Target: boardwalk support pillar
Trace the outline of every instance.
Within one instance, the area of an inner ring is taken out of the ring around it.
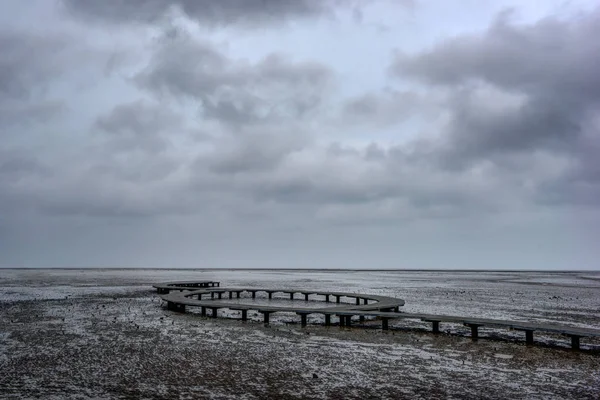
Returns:
[[[440,322],[441,321],[431,321],[432,323],[432,332],[437,334],[438,333],[440,332],[439,326]]]
[[[325,296],[325,302],[329,302],[330,301],[329,296],[331,295],[327,294]]]
[[[527,330],[525,331],[526,335],[526,344],[531,345],[534,343],[533,330]]]
[[[330,326],[331,324],[331,315],[329,314],[325,314],[325,324],[326,326]]]
[[[272,299],[273,292],[272,294],[272,292],[268,292],[268,298],[271,299]]]
[[[247,321],[247,310],[241,310],[241,315],[242,321]]]
[[[217,314],[218,308],[213,308],[215,307],[211,308],[212,312],[211,317],[213,318],[217,318]]]
[[[252,298],[255,299],[256,297],[256,291],[254,291],[250,292],[252,293]]]
[[[309,294],[305,293],[305,301],[308,301],[309,299]]]
[[[389,328],[389,321],[388,321],[389,319],[384,317],[383,319],[382,317],[382,330],[388,330]]]
[[[580,348],[580,337],[575,335],[572,335],[571,338],[571,345],[572,349],[577,350],[581,349]]]
[[[303,314],[305,313],[301,314],[301,325],[302,327],[306,327],[307,325],[307,314]]]
[[[264,322],[265,325],[269,324],[270,316],[270,312],[263,312]]]
[[[205,307],[201,307],[201,315],[202,317],[206,317],[206,309]]]
[[[479,325],[475,324],[464,324],[467,326],[471,328],[471,337],[473,340],[477,340],[478,338],[478,331]]]

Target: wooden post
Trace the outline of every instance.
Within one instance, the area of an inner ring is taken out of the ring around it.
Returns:
[[[264,325],[269,324],[269,319],[270,313],[268,312],[263,312],[264,320]]]
[[[214,292],[211,292],[211,299],[214,299]]]
[[[268,293],[268,298],[271,299],[272,299],[272,297],[273,293],[271,292]]]
[[[340,297],[342,297],[337,295],[335,296],[336,298],[336,303],[340,303]]]
[[[363,304],[366,305],[368,305],[368,299],[366,298],[363,299]]]
[[[345,325],[345,317],[342,315],[338,315],[339,322],[339,326],[342,327]]]
[[[527,330],[525,331],[526,335],[526,344],[530,345],[534,343],[533,330]]]
[[[360,323],[364,323],[365,321],[365,317],[364,315],[360,315],[359,317],[359,321]]]
[[[432,332],[435,333],[440,333],[439,326],[440,321],[431,321],[432,323]]]
[[[201,315],[202,317],[206,317],[206,309],[205,307],[201,307]]]
[[[382,320],[382,330],[388,330],[389,328],[388,318],[383,317]]]
[[[241,310],[242,317],[242,321],[247,321],[247,310]]]
[[[471,329],[471,336],[473,340],[477,340],[478,338],[478,328],[479,326],[475,324],[467,324]]]
[[[356,299],[356,305],[360,305],[360,299],[358,296]]]
[[[240,298],[240,293],[242,292],[238,291],[236,293],[237,298]]]
[[[252,298],[255,299],[256,297],[256,291],[252,291]]]
[[[217,318],[217,313],[218,309],[213,307],[212,309],[211,307],[212,312],[211,317],[213,318]]]
[[[292,292],[290,292],[290,300],[293,300],[294,296],[294,293]]]
[[[306,327],[307,323],[307,314],[303,314],[305,313],[301,314],[301,325],[302,327]]]
[[[218,294],[218,299],[222,299],[222,294],[220,291]]]
[[[330,295],[328,294],[326,295],[325,296],[325,302],[329,302],[331,300],[329,299]]]
[[[309,294],[305,293],[305,301],[308,301],[309,299]]]
[[[233,292],[231,291],[229,291],[229,299],[232,299],[233,297]]]
[[[331,322],[331,315],[329,314],[325,314],[325,324],[326,326],[330,326]]]
[[[571,335],[571,343],[572,349],[577,350],[581,349],[580,348],[580,337],[578,336],[573,335],[572,337]]]

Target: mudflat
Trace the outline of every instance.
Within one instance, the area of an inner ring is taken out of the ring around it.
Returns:
[[[405,298],[403,311],[565,324],[576,327],[600,328],[600,272],[371,271],[203,270],[73,270],[0,270],[0,398],[247,398],[491,398],[598,398],[600,394],[600,339],[582,339],[582,351],[570,351],[568,338],[557,335],[536,334],[536,346],[526,346],[522,339],[523,333],[483,328],[476,343],[469,338],[469,329],[460,325],[442,324],[440,335],[433,335],[428,324],[417,321],[390,321],[390,331],[382,332],[380,322],[374,321],[348,328],[322,326],[318,316],[310,317],[307,328],[301,328],[297,314],[275,314],[267,327],[262,324],[262,316],[249,313],[247,322],[240,322],[236,312],[231,312],[232,319],[204,319],[193,308],[184,314],[166,310],[151,283],[174,280],[216,280],[227,286],[274,287],[355,292]],[[265,302],[269,299],[236,298],[234,302]],[[291,301],[282,297],[271,300],[284,306]]]

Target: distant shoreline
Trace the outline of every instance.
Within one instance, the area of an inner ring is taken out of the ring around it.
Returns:
[[[440,268],[436,269],[414,269],[408,268],[388,269],[384,268],[374,269],[332,268],[234,268],[180,268],[150,267],[0,267],[0,270],[96,270],[152,270],[175,271],[275,271],[298,272],[501,272],[554,273],[579,273],[600,272],[600,269],[566,270],[519,269],[444,269]]]

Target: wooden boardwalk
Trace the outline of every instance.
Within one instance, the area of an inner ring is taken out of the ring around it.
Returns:
[[[478,339],[479,327],[501,328],[525,332],[526,344],[534,344],[534,332],[542,332],[565,335],[571,338],[571,348],[580,349],[580,338],[600,337],[600,329],[580,328],[556,324],[544,324],[505,320],[429,314],[400,312],[400,307],[405,304],[404,299],[368,294],[306,290],[246,288],[221,288],[218,282],[207,281],[205,282],[174,282],[154,285],[163,300],[167,302],[168,309],[184,313],[186,307],[199,307],[204,317],[210,309],[210,316],[216,318],[220,309],[240,311],[242,321],[247,320],[247,312],[252,310],[262,314],[264,323],[268,325],[271,314],[279,312],[295,313],[300,316],[300,322],[303,327],[307,325],[307,317],[312,314],[323,314],[327,326],[332,324],[332,317],[336,318],[340,327],[351,326],[353,318],[363,321],[367,318],[376,318],[380,320],[383,331],[389,329],[389,320],[410,319],[432,323],[432,332],[439,333],[441,323],[461,324],[471,328],[471,338]],[[321,308],[294,306],[290,307],[267,306],[252,304],[237,304],[222,300],[227,299],[240,298],[242,293],[249,293],[253,299],[260,292],[266,293],[268,299],[272,299],[274,294],[280,293],[289,296],[289,300],[316,300],[323,301],[325,306]]]

